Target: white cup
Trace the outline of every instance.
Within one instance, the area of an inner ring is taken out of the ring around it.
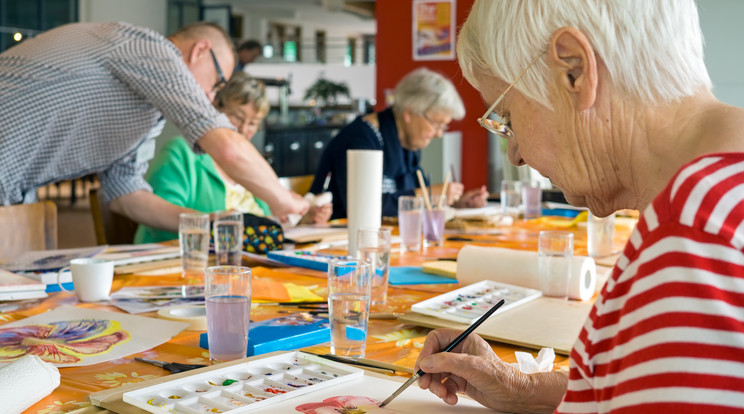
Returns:
[[[61,282],[61,275],[67,269],[71,271],[74,288],[74,292],[81,302],[94,302],[108,300],[112,284],[114,267],[112,261],[102,259],[88,258],[77,258],[70,260],[70,265],[60,269],[57,275],[57,282],[62,290],[69,293],[73,293],[66,289]]]

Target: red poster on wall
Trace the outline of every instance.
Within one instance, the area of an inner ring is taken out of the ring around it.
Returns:
[[[412,24],[413,34],[413,60],[453,60],[455,55],[455,0],[414,0],[413,5],[413,20]]]

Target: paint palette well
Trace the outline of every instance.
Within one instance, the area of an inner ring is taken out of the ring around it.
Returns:
[[[362,370],[300,352],[291,352],[285,354],[202,372],[175,380],[124,393],[123,401],[153,413],[181,413],[188,414],[211,413],[224,413],[237,414],[268,406],[281,401],[364,376]]]
[[[539,290],[501,283],[489,280],[484,280],[412,305],[411,311],[443,319],[466,324],[471,324],[503,298],[506,302],[497,312],[502,312],[542,296]]]

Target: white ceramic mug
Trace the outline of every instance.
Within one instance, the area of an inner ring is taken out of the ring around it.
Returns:
[[[77,258],[70,261],[70,265],[59,270],[57,277],[57,282],[62,290],[69,293],[73,293],[63,286],[61,282],[61,276],[64,271],[69,269],[72,274],[72,278],[74,287],[74,292],[81,302],[94,302],[108,300],[112,284],[114,267],[112,262],[108,260],[91,258]]]

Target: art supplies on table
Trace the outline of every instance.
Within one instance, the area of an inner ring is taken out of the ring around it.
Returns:
[[[251,323],[248,336],[247,356],[259,355],[275,351],[292,350],[330,341],[330,330],[327,315],[319,316],[309,312],[302,312],[280,317]],[[200,337],[200,344],[202,348],[208,349],[208,333],[203,333]]]
[[[162,299],[185,298],[203,298],[205,289],[204,285],[175,285],[171,286],[149,286],[127,287],[122,288],[114,292],[110,295],[111,299]]]
[[[0,269],[0,301],[31,299],[48,297],[45,291],[46,285],[32,278],[21,275]]]
[[[477,320],[497,303],[501,300],[505,300],[505,304],[501,307],[500,314],[520,305],[535,299],[542,295],[539,290],[531,289],[492,281],[484,280],[412,305],[411,311],[460,323],[471,324]]]
[[[0,263],[0,268],[15,272],[48,271],[56,271],[69,264],[70,260],[77,258],[91,257],[105,250],[107,246],[96,246],[83,248],[52,250],[29,251],[22,254],[10,262]]]
[[[333,227],[313,225],[301,225],[291,228],[285,229],[284,233],[285,241],[289,242],[290,241],[297,243],[326,242],[330,242],[338,240],[346,240],[348,237],[348,230],[344,227]]]
[[[167,414],[174,412],[193,413],[218,412],[236,414],[272,406],[282,401],[354,380],[363,377],[363,370],[300,352],[292,352],[212,370],[189,371],[193,374],[123,394],[123,401],[152,413]]]
[[[159,244],[151,243],[153,244],[125,245],[107,246],[105,250],[95,255],[96,258],[114,261],[114,266],[119,266],[170,259],[179,258],[181,253],[179,246],[166,246]]]
[[[308,251],[300,250],[276,250],[267,253],[267,257],[271,259],[276,260],[289,265],[327,272],[330,261],[334,259],[341,258],[347,259],[351,257],[345,256],[331,255]]]
[[[457,280],[453,277],[444,276],[431,274],[423,271],[421,267],[415,266],[391,266],[389,272],[389,284],[394,286],[403,285],[426,284],[438,284],[457,283]]]
[[[172,302],[173,306],[164,307],[158,310],[157,314],[158,318],[168,320],[179,322],[183,322],[189,324],[186,330],[206,331],[208,326],[206,318],[206,307],[204,303],[204,298],[201,298],[199,302],[193,302],[189,304],[177,304],[177,301]],[[183,302],[191,299],[182,299]]]

